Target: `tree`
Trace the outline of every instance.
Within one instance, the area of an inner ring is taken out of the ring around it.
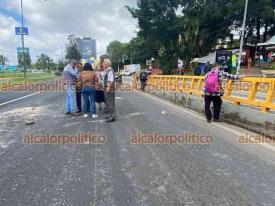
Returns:
[[[26,68],[30,68],[31,66],[31,58],[29,53],[24,53],[24,58],[25,66]],[[23,53],[19,53],[18,56],[18,65],[23,68]]]
[[[77,42],[75,38],[70,36],[68,38],[69,43],[67,47],[66,48],[66,53],[65,58],[69,60],[73,60],[72,59],[79,61],[82,57],[82,56],[78,48]]]
[[[36,68],[39,70],[47,71],[49,72],[54,69],[55,65],[53,61],[47,54],[41,53],[38,58],[36,62]]]
[[[62,61],[58,61],[57,65],[57,69],[60,73],[61,72],[64,70],[65,65]]]
[[[222,48],[225,45],[234,46],[238,46],[234,40],[234,36],[232,36],[232,30],[240,31],[242,25],[244,12],[244,0],[186,0],[138,0],[136,8],[127,7],[132,16],[138,20],[138,26],[139,30],[136,38],[132,39],[128,46],[127,52],[131,51],[133,59],[141,61],[154,57],[160,64],[161,69],[166,73],[170,73],[172,69],[176,66],[178,58],[185,60],[187,67],[194,57],[201,57],[206,55],[218,46]],[[245,41],[252,44],[256,44],[261,41],[265,41],[267,37],[275,34],[275,0],[249,0]],[[181,15],[178,14],[181,8]]]
[[[133,17],[137,19],[139,28],[138,36],[145,47],[142,48],[147,48],[151,50],[150,52],[147,51],[145,55],[147,59],[151,59],[153,57],[161,60],[160,65],[163,70],[166,70],[166,68],[170,68],[175,67],[177,56],[177,40],[179,32],[176,26],[177,17],[176,15],[176,11],[180,3],[180,0],[138,0],[137,4],[137,8],[133,8],[127,7]],[[169,74],[169,69],[167,71]],[[162,53],[159,52],[162,51]]]
[[[274,11],[275,7],[275,0],[249,0],[245,34],[245,42],[256,45],[258,43],[262,41],[267,41],[267,36],[271,36],[275,34],[275,15]],[[244,5],[245,1],[238,0],[236,1],[231,0],[231,8],[229,8],[229,13],[232,14],[231,18],[234,19],[234,23],[232,24],[232,28],[237,30],[241,29],[244,12]]]
[[[107,47],[107,53],[109,57],[112,62],[112,65],[115,69],[121,66],[122,66],[122,62],[123,58],[126,54],[127,43],[122,43],[118,41],[112,41]]]
[[[146,60],[148,60],[156,56],[156,53],[153,44],[150,44],[150,42],[145,40],[143,37],[139,36],[137,36],[131,40],[127,46],[126,51],[126,56],[130,59],[131,59],[133,63],[145,65]]]
[[[8,60],[8,58],[3,55],[0,55],[0,65],[5,65]]]

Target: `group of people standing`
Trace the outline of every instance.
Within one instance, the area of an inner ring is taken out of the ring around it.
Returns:
[[[63,73],[63,80],[64,88],[66,92],[66,115],[81,115],[83,112],[83,117],[88,118],[91,113],[91,117],[95,119],[99,117],[98,116],[96,102],[99,110],[103,109],[103,103],[105,106],[106,122],[112,122],[116,120],[115,99],[115,75],[114,71],[111,66],[111,61],[108,59],[104,59],[102,65],[100,64],[96,65],[96,69],[94,72],[93,66],[86,62],[84,66],[76,61],[72,60],[65,66]],[[77,112],[75,106],[75,101],[77,104]],[[84,100],[84,104],[82,104],[82,99]]]

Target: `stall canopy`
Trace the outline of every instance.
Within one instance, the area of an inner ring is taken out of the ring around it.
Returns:
[[[271,46],[275,45],[275,35],[272,37],[267,41],[266,42],[257,44],[257,46]]]
[[[206,64],[209,60],[210,64],[212,64],[216,63],[216,61],[217,51],[210,53],[206,56],[199,58],[197,58],[193,59],[191,63],[196,62],[194,63],[199,63]],[[237,56],[239,55],[239,49],[232,49],[230,50],[224,50],[225,51],[230,52],[228,51],[233,52],[231,53]],[[244,53],[243,51],[242,55],[246,55],[245,51]],[[224,51],[222,50],[220,50],[220,51]]]
[[[194,62],[201,63],[207,63],[209,60],[210,64],[214,64],[216,61],[216,52],[212,52],[214,53],[210,53],[206,56],[201,58],[197,58],[193,60]]]

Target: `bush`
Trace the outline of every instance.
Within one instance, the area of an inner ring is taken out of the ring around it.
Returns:
[[[263,70],[270,70],[274,68],[274,63],[268,62],[260,62],[255,65],[255,66],[260,69]]]
[[[62,75],[62,72],[60,71],[57,71],[53,73],[55,74],[53,75],[60,76]]]

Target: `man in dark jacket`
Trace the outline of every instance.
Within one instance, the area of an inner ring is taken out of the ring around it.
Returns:
[[[205,66],[204,72],[205,74],[209,72],[210,71],[212,66],[208,60]]]
[[[147,81],[148,77],[147,79],[147,74],[144,69],[143,69],[140,74],[141,89],[143,91],[144,91],[146,86]]]

